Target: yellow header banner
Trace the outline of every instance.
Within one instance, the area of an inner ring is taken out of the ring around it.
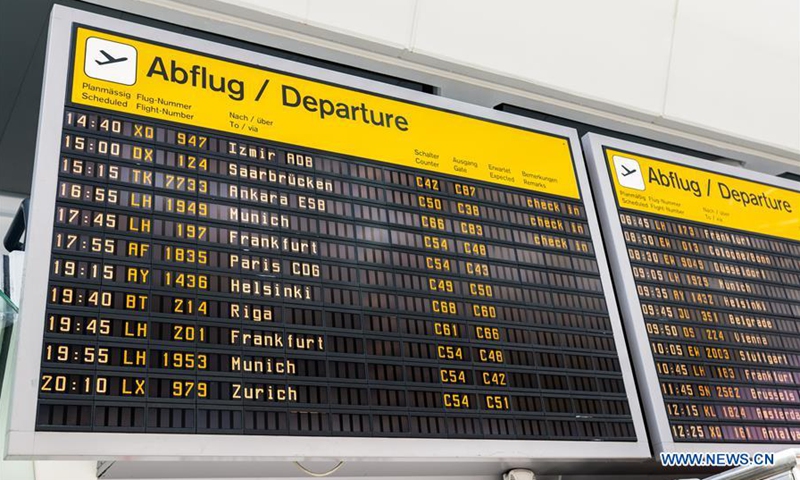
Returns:
[[[800,240],[800,192],[785,189],[748,180],[611,149],[605,149],[606,159],[615,188],[616,197],[620,207],[650,213],[794,240]]]
[[[78,28],[75,46],[71,100],[76,103],[240,135],[312,148],[577,199],[580,195],[567,139],[461,115],[255,67],[84,28]]]

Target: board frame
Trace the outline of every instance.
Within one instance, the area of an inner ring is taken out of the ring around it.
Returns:
[[[312,459],[464,462],[470,460],[503,463],[510,461],[600,461],[611,460],[642,461],[651,455],[618,309],[616,303],[585,167],[576,130],[380,83],[180,34],[56,5],[51,14],[45,64],[41,108],[38,128],[22,300],[17,342],[22,354],[16,359],[6,457],[14,459],[193,460],[289,460]],[[438,439],[410,438],[274,436],[81,432],[43,432],[35,430],[40,365],[57,180],[57,162],[60,156],[60,140],[71,56],[70,51],[75,24],[142,38],[157,39],[161,43],[247,63],[390,97],[402,101],[561,136],[568,140],[595,250],[637,440],[630,442]]]
[[[616,198],[605,158],[604,148],[608,147],[677,164],[800,192],[800,184],[774,176],[706,160],[612,137],[587,132],[582,138],[583,151],[586,157],[591,184],[596,196],[596,204],[610,262],[629,347],[633,360],[637,383],[641,394],[651,442],[656,454],[663,452],[737,452],[756,453],[796,448],[796,444],[776,443],[751,443],[675,442],[672,436],[653,356],[650,349],[648,336],[618,213]]]

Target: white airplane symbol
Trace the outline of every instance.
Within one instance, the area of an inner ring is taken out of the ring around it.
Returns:
[[[122,62],[127,60],[129,58],[125,57],[115,58],[103,50],[100,50],[100,53],[108,60],[102,62],[99,60],[95,60],[98,65],[103,65]]]

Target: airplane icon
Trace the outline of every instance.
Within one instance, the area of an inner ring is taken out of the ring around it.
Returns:
[[[91,37],[86,40],[84,62],[84,73],[91,78],[130,86],[135,84],[138,64],[138,53],[135,47],[131,45],[95,37]]]
[[[129,57],[122,57],[116,58],[111,55],[102,49],[98,51],[107,59],[106,61],[96,60],[94,61],[99,65],[104,65],[117,63],[126,61]]]
[[[613,155],[613,161],[616,171],[617,178],[620,186],[637,190],[644,191],[645,189],[645,183],[639,163],[634,159],[618,155]]]

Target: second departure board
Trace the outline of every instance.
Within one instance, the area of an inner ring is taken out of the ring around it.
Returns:
[[[635,392],[602,252],[574,132],[540,124],[511,125],[510,116],[457,105],[347,77],[170,34],[115,31],[71,23],[64,104],[43,106],[58,112],[58,127],[40,133],[59,140],[55,151],[37,158],[32,235],[47,237],[31,261],[48,271],[25,288],[46,290],[40,310],[23,304],[24,322],[38,325],[39,339],[28,338],[21,350],[37,351],[35,431],[101,433],[327,437],[393,437],[607,443],[609,448],[588,455],[635,457],[645,452]],[[554,444],[547,457],[575,457],[579,452],[560,452]],[[150,40],[176,38],[168,46]]]
[[[634,352],[641,364],[637,373],[643,375],[659,448],[697,450],[702,443],[706,449],[729,449],[734,445],[750,444],[754,450],[779,449],[800,442],[800,208],[800,188],[793,182],[621,141],[591,135],[584,138],[585,148],[591,150],[595,179],[608,196],[604,220],[613,241],[610,248],[619,263],[618,287],[628,298],[626,321]]]

